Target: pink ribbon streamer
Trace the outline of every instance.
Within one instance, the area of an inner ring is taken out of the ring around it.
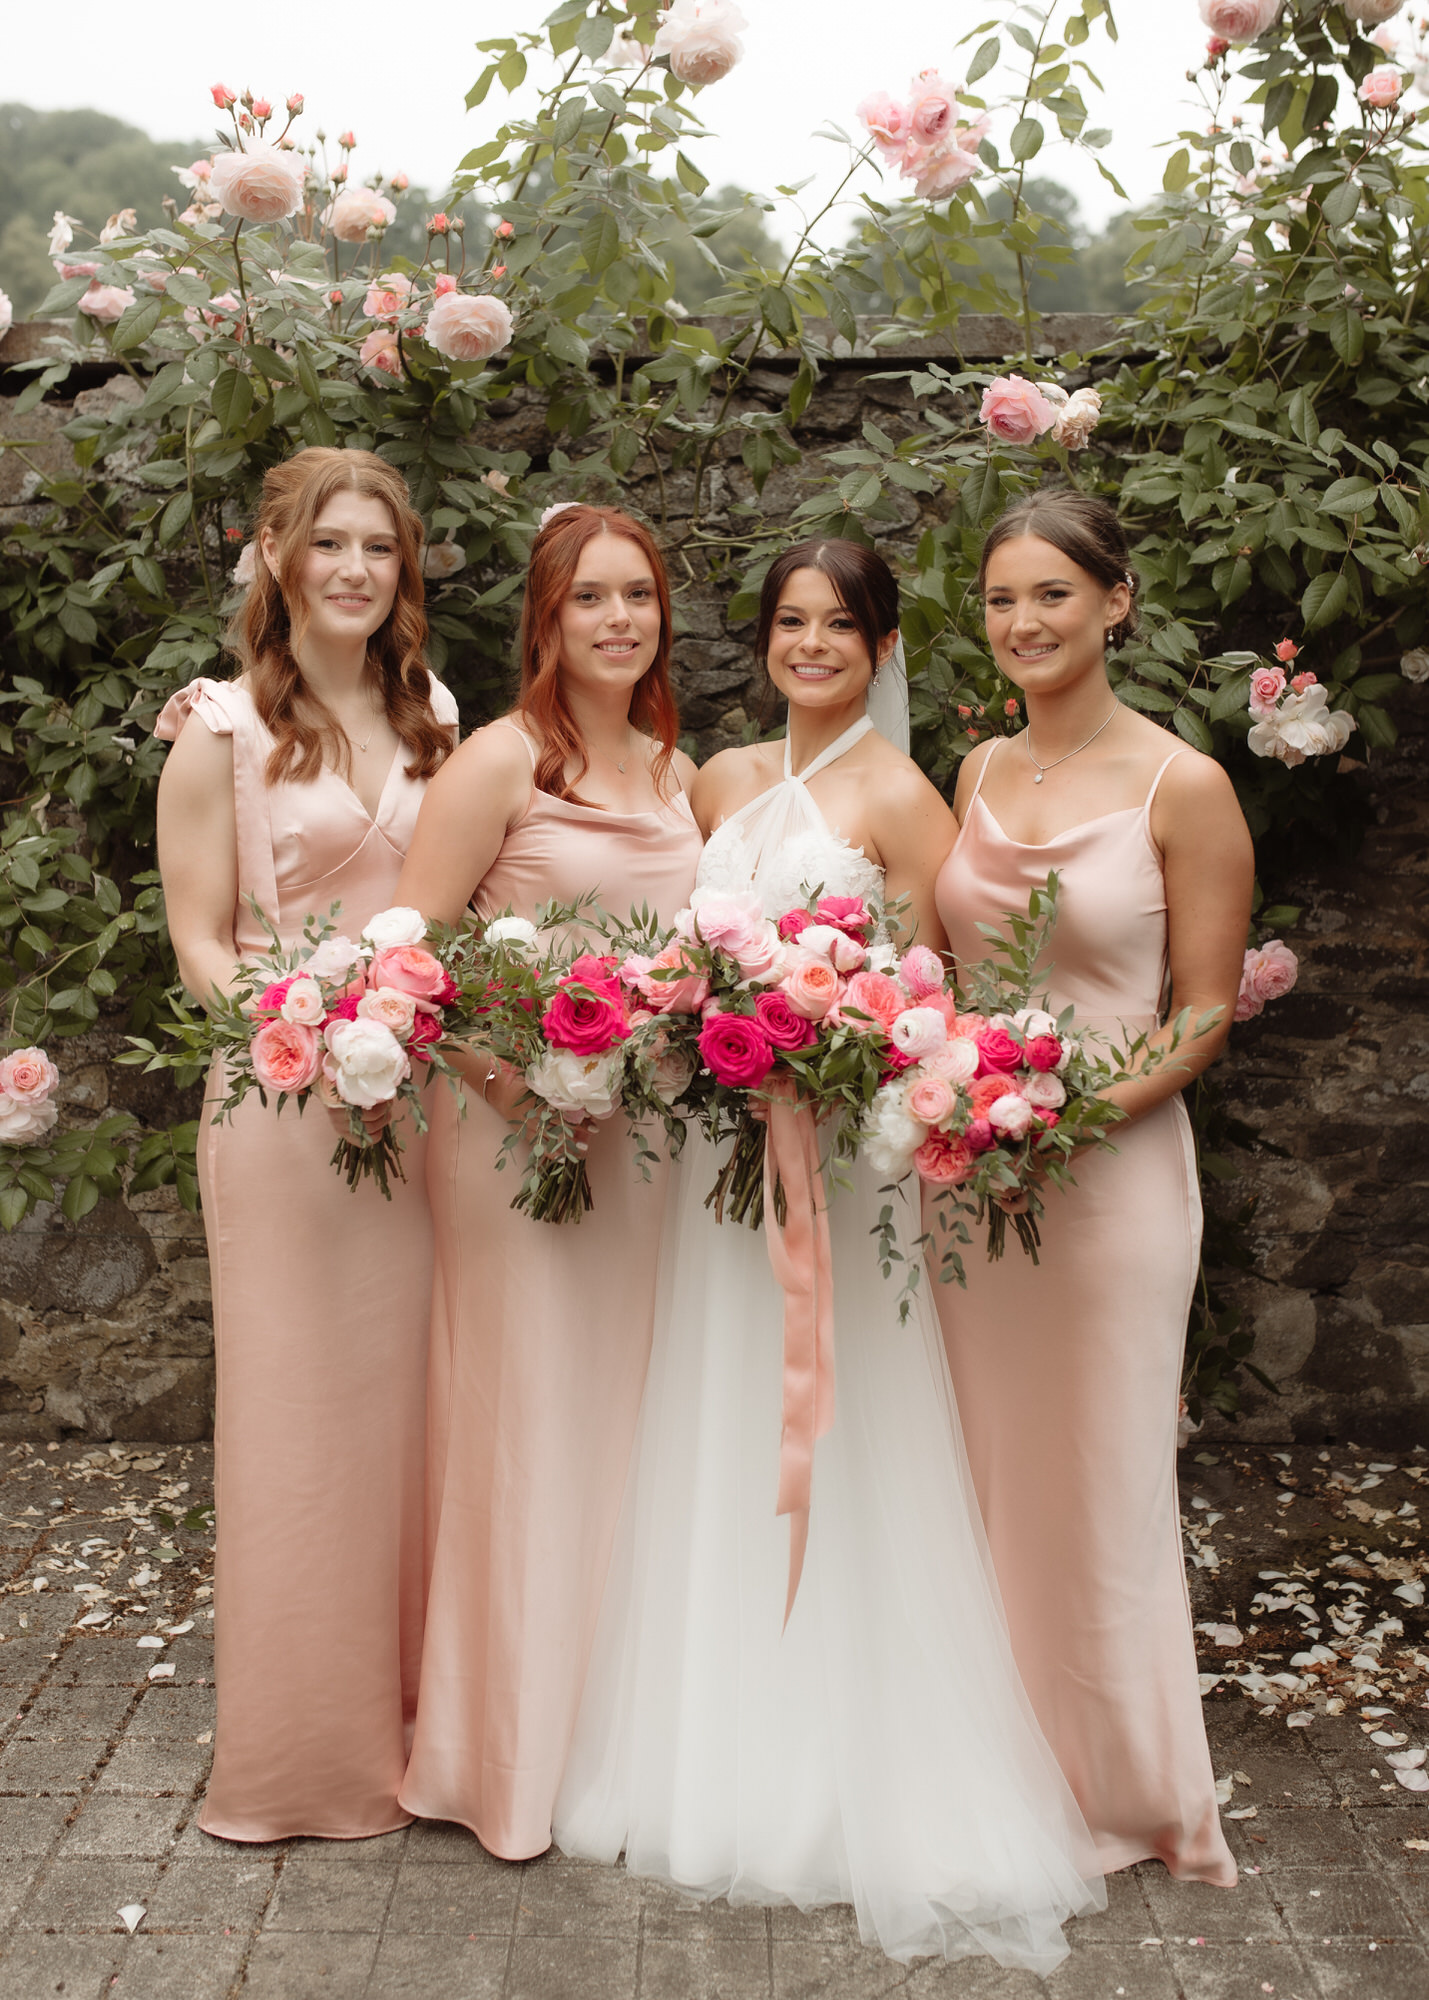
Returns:
[[[782,1424],[777,1514],[790,1516],[789,1578],[784,1622],[786,1626],[798,1591],[807,1546],[815,1443],[832,1429],[834,1414],[833,1296],[830,1237],[813,1112],[787,1094],[773,1097],[769,1107],[764,1169],[764,1222],[771,1268],[785,1295]],[[787,1216],[782,1229],[777,1221],[775,1187],[782,1181]]]

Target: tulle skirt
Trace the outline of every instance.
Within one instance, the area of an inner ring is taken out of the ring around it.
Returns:
[[[612,1567],[553,1832],[565,1852],[614,1862],[697,1895],[747,1903],[854,1904],[862,1936],[896,1959],[988,1953],[1003,1964],[1046,1972],[1067,1953],[1060,1924],[1105,1902],[1091,1841],[1018,1683],[972,1492],[942,1344],[926,1291],[900,1324],[896,1283],[882,1278],[869,1236],[882,1203],[871,1174],[832,1198],[837,1419],[816,1450],[808,1554],[793,1614],[783,1628],[790,1526],[774,1514],[780,1446],[783,1306],[762,1234],[715,1221],[703,1204],[716,1172],[714,1150],[693,1135],[672,1190],[659,1272],[654,1347]]]

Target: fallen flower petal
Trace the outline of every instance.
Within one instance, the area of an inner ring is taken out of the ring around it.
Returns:
[[[133,1934],[146,1913],[145,1906],[136,1903],[122,1906],[117,1913],[129,1933]]]

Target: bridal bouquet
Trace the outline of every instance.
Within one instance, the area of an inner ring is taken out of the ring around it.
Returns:
[[[390,1121],[377,1137],[368,1137],[362,1111],[399,1102],[408,1105],[418,1131],[427,1129],[419,1085],[432,1068],[448,1069],[441,1044],[464,1033],[481,1008],[481,989],[464,942],[453,934],[427,948],[428,925],[416,909],[392,908],[374,915],[356,942],[336,929],[341,907],[334,903],[326,919],[308,916],[299,945],[287,951],[256,904],[252,906],[273,940],[227,996],[216,996],[204,1015],[178,1009],[179,1052],[161,1052],[150,1042],[130,1036],[146,1068],[175,1067],[198,1073],[217,1055],[223,1058],[226,1093],[214,1118],[227,1118],[255,1088],[265,1106],[273,1094],[280,1113],[291,1100],[301,1113],[314,1095],[329,1108],[348,1111],[349,1132],[339,1140],[332,1162],[353,1186],[369,1176],[390,1200],[390,1175],[403,1179],[400,1142]],[[464,979],[454,978],[446,961],[456,964]]]

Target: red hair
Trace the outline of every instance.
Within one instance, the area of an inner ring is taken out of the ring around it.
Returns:
[[[229,647],[242,661],[258,713],[276,741],[267,766],[267,782],[313,780],[326,760],[344,777],[351,765],[348,738],[304,683],[297,657],[307,619],[297,577],[317,519],[335,492],[348,491],[381,502],[391,515],[399,558],[398,589],[389,615],[367,642],[367,660],[392,728],[413,755],[406,772],[414,778],[430,778],[451,750],[451,735],[430,707],[431,678],[423,658],[427,635],[421,562],[423,527],[399,472],[368,451],[313,447],[267,470],[253,528],[255,576],[229,633]],[[262,557],[260,538],[266,528],[276,542],[277,576]]]
[[[585,743],[570,710],[560,676],[560,615],[586,545],[600,533],[616,534],[634,542],[648,562],[661,612],[660,633],[653,662],[632,690],[629,721],[660,746],[653,770],[657,788],[663,797],[678,734],[678,716],[669,676],[673,618],[664,559],[648,528],[620,509],[576,504],[562,508],[537,535],[530,556],[520,630],[521,689],[514,711],[536,725],[541,739],[534,778],[537,788],[557,798],[587,805],[574,788],[589,766]],[[566,779],[567,765],[574,765],[574,779]]]

